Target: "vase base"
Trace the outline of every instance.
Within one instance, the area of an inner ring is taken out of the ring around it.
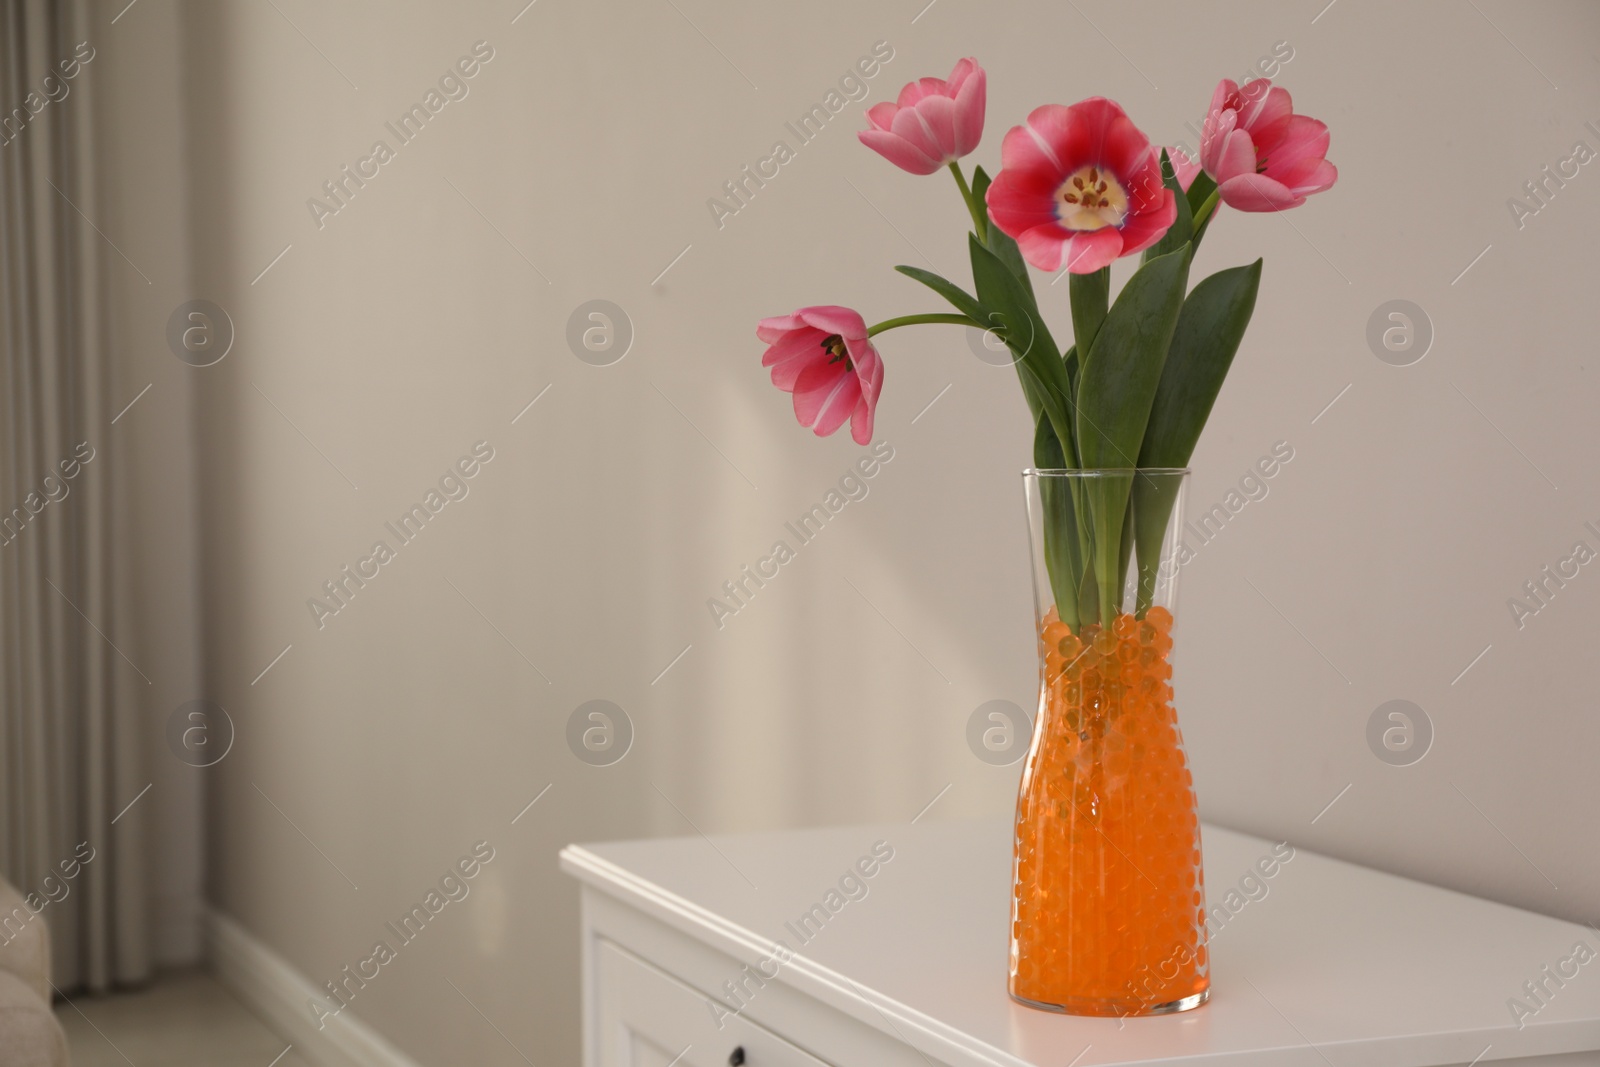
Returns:
[[[1063,1004],[1039,1002],[1010,993],[1011,999],[1020,1004],[1038,1010],[1070,1015],[1125,1018],[1171,1014],[1195,1009],[1206,1003],[1209,997],[1209,988],[1190,996],[1156,1005],[1131,1007],[1128,1002],[1108,999],[1074,998]]]

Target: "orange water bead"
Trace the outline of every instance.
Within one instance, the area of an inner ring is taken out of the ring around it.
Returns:
[[[1018,997],[1084,1014],[1136,1014],[1204,992],[1209,984],[1198,852],[1199,837],[1191,780],[1170,701],[1170,612],[1153,608],[1144,622],[1117,620],[1108,633],[1091,624],[1071,640],[1040,632],[1054,657],[1068,661],[1061,678],[1045,687],[1046,715],[1039,748],[1030,758],[1027,791],[1019,798],[1010,989]]]

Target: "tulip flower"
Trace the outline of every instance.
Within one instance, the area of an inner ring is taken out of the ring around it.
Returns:
[[[981,140],[986,106],[986,74],[973,58],[958,60],[948,79],[922,78],[903,87],[895,103],[883,102],[866,111],[871,128],[857,133],[861,142],[907,172],[922,175],[931,174],[973,151]]]
[[[849,418],[854,441],[864,446],[872,441],[875,408],[884,377],[881,357],[869,339],[867,326],[858,312],[841,306],[813,306],[800,309],[790,315],[767,318],[758,323],[757,337],[769,345],[761,363],[770,368],[773,385],[792,394],[796,419],[819,436],[831,435]]]
[[[1163,185],[1158,151],[1115,102],[1097,96],[1071,106],[1046,105],[1033,110],[1025,124],[1009,130],[1002,144],[1002,168],[985,195],[992,222],[1017,241],[1024,258],[1038,269],[1052,271],[1065,267],[1075,274],[1094,273],[1119,257],[1141,251],[1159,240],[1176,219],[1175,194]]]
[[[1204,171],[1216,182],[1221,202],[1246,212],[1276,211],[1300,205],[1308,195],[1331,188],[1337,177],[1337,169],[1325,159],[1330,137],[1324,122],[1294,113],[1289,92],[1264,79],[1253,80],[1243,87],[1226,78],[1217,85],[1202,134],[1200,156]]]

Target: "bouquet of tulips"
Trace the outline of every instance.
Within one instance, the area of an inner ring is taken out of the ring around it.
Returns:
[[[1221,270],[1188,288],[1194,254],[1223,205],[1245,212],[1282,211],[1335,184],[1336,169],[1325,157],[1330,137],[1323,122],[1294,112],[1289,93],[1265,79],[1217,84],[1195,162],[1179,149],[1156,149],[1116,103],[1103,97],[1037,108],[1004,136],[997,176],[975,166],[969,183],[959,161],[979,146],[985,117],[986,72],[971,58],[959,61],[948,79],[924,78],[904,86],[895,102],[872,106],[859,140],[902,169],[922,176],[949,169],[970,216],[971,291],[931,272],[904,265],[894,268],[931,289],[954,308],[954,313],[904,315],[867,326],[859,312],[841,306],[813,306],[762,321],[757,330],[774,385],[792,394],[797,420],[820,436],[834,433],[848,417],[857,443],[870,443],[885,367],[872,338],[891,329],[926,323],[956,324],[990,332],[1009,347],[1033,423],[1033,463],[1037,469],[1148,470],[1185,468],[1251,317],[1260,280],[1262,261]],[[1119,610],[1136,544],[1138,613],[1149,607],[1176,482],[1134,478],[1058,479],[1045,487],[1044,553],[1057,609],[1068,627],[1109,626]],[[1061,347],[1040,312],[1029,268],[1070,274],[1071,343]],[[1112,301],[1108,268],[1115,259],[1138,253],[1142,262]]]

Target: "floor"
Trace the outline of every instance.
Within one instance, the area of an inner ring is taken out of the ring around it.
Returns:
[[[274,1034],[209,973],[196,971],[168,974],[144,990],[100,997],[82,996],[54,1006],[67,1037],[73,1067],[232,1067],[309,1067],[306,1061],[288,1047],[288,1042]]]

